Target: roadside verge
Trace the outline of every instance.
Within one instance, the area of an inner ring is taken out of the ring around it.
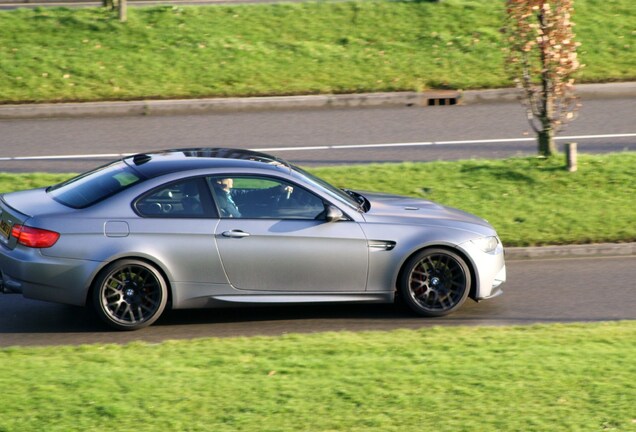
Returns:
[[[195,114],[226,112],[335,108],[351,108],[378,107],[468,105],[513,102],[518,99],[518,90],[509,88],[507,89],[473,90],[464,91],[446,90],[421,92],[369,93],[360,94],[288,96],[235,98],[219,98],[172,100],[152,100],[72,103],[22,104],[0,105],[0,119],[52,118],[57,117],[90,117]],[[636,82],[601,84],[583,84],[577,86],[577,93],[583,100],[627,98],[636,98]]]

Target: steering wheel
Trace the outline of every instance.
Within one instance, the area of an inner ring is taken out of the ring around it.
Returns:
[[[285,201],[291,200],[290,199],[293,192],[293,187],[291,186],[286,186],[280,185],[280,191],[273,196],[274,200],[275,203],[277,207],[279,206],[281,201],[283,196]]]

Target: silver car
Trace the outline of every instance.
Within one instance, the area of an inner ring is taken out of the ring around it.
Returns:
[[[442,316],[457,310],[469,296],[476,301],[497,296],[506,277],[503,247],[494,229],[486,221],[475,216],[428,201],[406,197],[341,190],[277,157],[247,150],[210,148],[169,150],[126,157],[51,187],[10,193],[0,196],[0,291],[36,299],[75,305],[91,305],[102,320],[118,330],[140,329],[155,322],[166,308],[178,309],[216,307],[238,304],[332,302],[393,302],[398,294],[418,314],[431,317]]]

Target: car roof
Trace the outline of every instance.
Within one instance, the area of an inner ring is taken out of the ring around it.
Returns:
[[[287,161],[268,154],[245,149],[225,148],[183,148],[157,151],[138,154],[124,158],[124,162],[148,178],[152,178],[175,172],[209,168],[254,168],[291,171],[292,167]]]

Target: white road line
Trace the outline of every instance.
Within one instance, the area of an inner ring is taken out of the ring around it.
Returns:
[[[431,141],[421,142],[399,143],[364,144],[350,145],[338,145],[307,147],[277,147],[253,149],[260,151],[292,151],[315,150],[325,150],[376,148],[406,147],[421,146],[450,145],[466,145],[491,143],[522,142],[529,142],[536,141],[536,137],[529,137],[527,138],[516,138],[494,139],[445,141]],[[556,140],[576,140],[607,138],[617,138],[636,137],[636,133],[629,133],[627,134],[586,135],[555,137]]]
[[[98,159],[105,158],[111,159],[127,157],[136,154],[134,153],[125,153],[123,154],[114,153],[110,154],[105,154],[63,155],[39,156],[10,157],[0,157],[0,161],[21,161],[38,160],[77,159],[89,159],[94,158]]]
[[[500,143],[529,142],[536,141],[536,137],[529,137],[525,138],[486,139],[474,140],[436,141],[393,143],[341,145],[308,146],[286,147],[254,148],[250,150],[265,152],[306,151],[335,150],[344,150],[374,148],[413,147],[433,146],[456,145],[472,145],[477,144]],[[43,156],[0,157],[0,161],[21,161],[44,160],[92,159],[110,159],[121,158],[133,155],[134,153],[112,153],[108,154],[59,155]],[[556,140],[576,140],[636,137],[636,133],[627,133],[625,134],[583,135],[555,137]]]

